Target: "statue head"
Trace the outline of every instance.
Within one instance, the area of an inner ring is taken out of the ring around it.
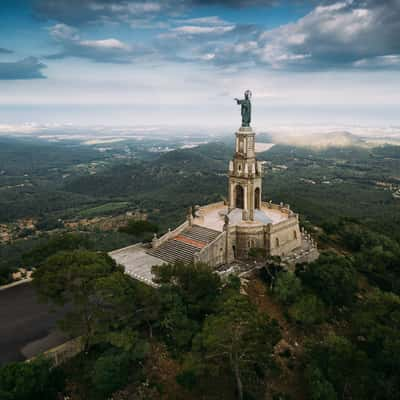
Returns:
[[[250,100],[252,96],[252,92],[250,90],[246,90],[244,94],[245,98],[245,99]]]

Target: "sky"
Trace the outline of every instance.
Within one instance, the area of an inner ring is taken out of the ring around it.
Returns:
[[[400,0],[165,0],[2,0],[0,19],[0,124],[55,124],[123,126],[175,126],[197,128],[237,127],[240,123],[239,110],[233,99],[249,88],[253,93],[253,127],[264,130],[276,125],[321,124],[380,126],[400,126]]]

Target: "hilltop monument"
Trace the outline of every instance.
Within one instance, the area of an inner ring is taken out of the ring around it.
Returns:
[[[238,98],[235,99],[238,105],[241,105],[242,125],[242,127],[246,127],[250,126],[251,120],[251,101],[252,93],[250,90],[246,90],[244,94],[245,98],[243,100],[239,100]]]
[[[312,239],[299,225],[299,216],[283,203],[277,204],[262,201],[262,187],[264,175],[262,162],[256,160],[255,141],[256,135],[251,126],[251,91],[247,89],[242,100],[235,99],[241,110],[242,124],[235,134],[235,151],[228,167],[228,200],[202,206],[190,207],[185,222],[173,230],[169,231],[159,238],[155,236],[149,248],[141,244],[136,245],[109,253],[117,262],[125,266],[126,271],[135,278],[151,284],[151,266],[166,263],[172,263],[177,261],[206,263],[215,268],[237,261],[247,261],[251,249],[260,249],[268,256],[279,256],[286,265],[312,261],[318,257],[318,251]]]

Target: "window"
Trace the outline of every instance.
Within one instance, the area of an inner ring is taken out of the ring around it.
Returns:
[[[295,231],[293,231],[293,239],[296,240],[297,240],[297,232]]]
[[[277,238],[276,237],[275,242],[276,247],[279,247],[280,243],[279,242],[279,238]]]
[[[244,191],[242,186],[241,185],[237,185],[235,188],[235,204],[236,208],[244,209]]]
[[[256,209],[260,209],[260,189],[258,188],[256,188],[254,194],[254,208]]]

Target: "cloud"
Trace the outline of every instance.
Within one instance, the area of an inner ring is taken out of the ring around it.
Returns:
[[[42,69],[46,68],[46,65],[40,62],[37,58],[33,57],[29,57],[19,61],[13,62],[0,62],[0,80],[14,80],[31,79],[46,78],[42,73]]]
[[[33,7],[35,15],[41,18],[52,20],[75,26],[86,23],[111,22],[115,22],[133,24],[140,24],[141,19],[147,21],[164,16],[177,16],[181,14],[186,10],[196,7],[217,5],[231,7],[271,6],[279,3],[279,0],[34,0]]]
[[[77,29],[65,24],[57,24],[49,28],[52,37],[62,48],[61,52],[47,56],[48,59],[55,59],[71,57],[85,58],[96,62],[117,63],[129,63],[134,59],[147,53],[148,50],[137,45],[128,44],[114,38],[110,38],[98,40],[86,40],[81,38]]]
[[[170,22],[175,25],[166,32],[159,34],[156,44],[160,55],[168,59],[172,59],[176,61],[193,62],[199,61],[209,63],[215,63],[220,65],[237,63],[240,55],[236,58],[232,51],[235,42],[238,42],[237,47],[242,56],[247,51],[243,49],[259,36],[261,32],[259,26],[232,23],[216,16],[208,16],[204,17],[187,19],[177,19]],[[227,58],[223,61],[223,54]]]
[[[33,5],[34,12],[37,17],[61,22],[72,26],[88,23],[114,22],[121,23],[126,23],[139,22],[141,18],[147,20],[159,15],[173,14],[182,9],[181,0],[155,0],[151,1],[139,0],[44,0],[36,0]]]
[[[391,69],[396,69],[400,68],[400,55],[386,55],[384,56],[380,56],[367,59],[362,59],[357,61],[353,64],[355,68],[372,69],[380,68]]]
[[[234,8],[239,7],[239,8],[243,7],[262,6],[275,6],[281,2],[278,0],[194,0],[187,3],[190,3],[200,5],[214,5],[225,6]]]
[[[385,1],[371,0],[343,0],[318,6],[306,15],[293,23],[283,25],[275,29],[265,31],[260,34],[256,40],[248,41],[248,38],[240,38],[234,43],[226,43],[215,48],[215,55],[211,62],[222,64],[236,63],[241,61],[245,61],[274,68],[323,69],[335,67],[355,67],[367,64],[375,68],[388,66],[393,67],[398,65],[396,58],[400,53],[400,23],[400,0],[389,0]]]
[[[185,24],[204,25],[211,26],[219,26],[230,25],[230,23],[224,20],[218,16],[205,16],[207,17],[202,17],[186,19],[176,19],[174,22],[178,24],[184,25]]]
[[[235,29],[235,25],[225,26],[209,26],[189,25],[182,26],[171,29],[171,32],[186,35],[201,35],[208,34],[217,35],[222,34],[233,31]]]
[[[294,22],[273,29],[265,30],[261,26],[233,23],[216,16],[185,18],[183,12],[189,8],[214,5],[229,7],[272,6],[283,1],[276,0],[89,0],[36,0],[35,10],[38,15],[61,22],[49,30],[61,47],[61,51],[50,58],[78,57],[100,62],[127,63],[140,56],[152,52],[153,56],[177,61],[202,62],[227,67],[242,64],[250,67],[255,65],[277,69],[320,70],[335,68],[347,68],[394,69],[399,67],[398,58],[400,54],[400,0],[328,0],[321,2],[298,0],[298,3],[319,4],[303,17]],[[157,35],[154,45],[157,53],[136,44],[127,44],[113,37],[100,40],[83,40],[74,26],[83,23],[102,23],[125,23],[134,28],[155,28],[163,30]]]
[[[0,48],[0,54],[10,54],[14,52],[12,51],[4,48]]]

